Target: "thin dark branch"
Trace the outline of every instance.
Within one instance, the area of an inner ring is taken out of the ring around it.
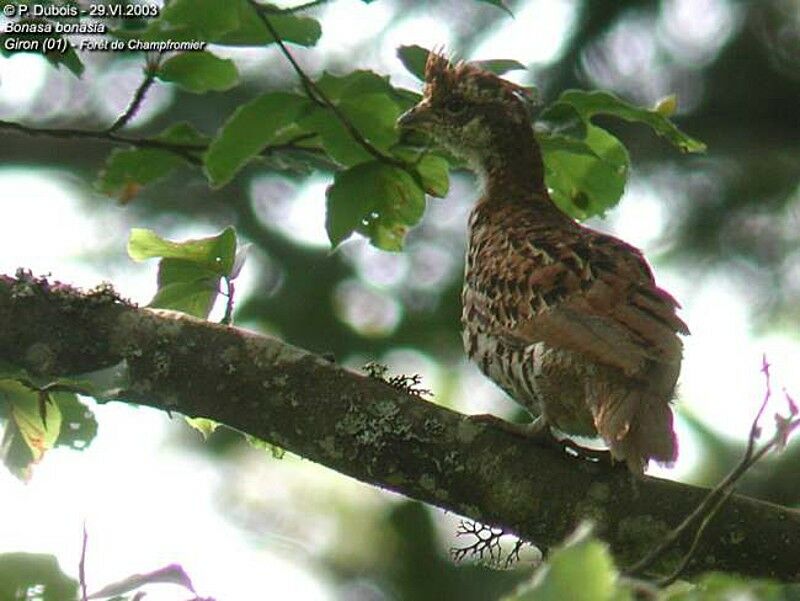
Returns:
[[[18,123],[0,120],[0,131],[5,130],[32,136],[43,136],[67,139],[71,138],[103,140],[118,144],[125,144],[139,148],[149,148],[158,149],[170,152],[179,156],[188,162],[197,166],[202,165],[202,160],[199,155],[208,150],[208,145],[170,142],[153,138],[137,138],[124,136],[108,131],[85,130],[72,128],[38,128],[26,126]],[[299,151],[314,154],[325,154],[322,149],[299,144],[313,137],[317,134],[305,133],[285,142],[265,146],[262,150],[261,154],[266,156],[280,151]]]
[[[407,169],[406,162],[386,154],[369,142],[353,124],[349,119],[307,75],[291,53],[278,32],[268,17],[264,7],[254,0],[247,1],[256,12],[263,24],[277,44],[281,52],[285,56],[300,79],[306,93],[310,100],[330,110],[336,118],[345,128],[353,139],[377,160],[400,168]]]
[[[154,83],[158,68],[159,59],[157,58],[152,62],[148,61],[145,70],[145,77],[137,89],[128,107],[105,132],[112,133],[124,127],[137,112],[150,88]]]

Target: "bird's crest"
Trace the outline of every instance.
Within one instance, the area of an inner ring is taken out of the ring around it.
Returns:
[[[498,102],[515,107],[523,107],[531,100],[528,89],[508,81],[489,71],[483,69],[476,65],[462,61],[454,63],[439,49],[434,49],[428,55],[425,68],[425,85],[424,96],[430,97],[461,93],[467,100],[477,103]]]

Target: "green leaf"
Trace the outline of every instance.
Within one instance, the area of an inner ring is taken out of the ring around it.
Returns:
[[[592,91],[568,90],[561,94],[557,102],[571,105],[587,120],[598,114],[603,114],[615,116],[631,122],[638,122],[650,126],[655,132],[664,137],[681,151],[694,153],[706,151],[706,145],[679,130],[664,114],[668,107],[657,108],[652,110],[638,107],[624,101],[611,93],[600,91]]]
[[[546,183],[551,192],[551,197],[562,210],[581,220],[594,215],[599,215],[616,204],[623,193],[628,174],[629,160],[627,151],[620,141],[605,130],[595,126],[589,126],[585,143],[596,156],[592,156],[586,152],[579,154],[571,150],[551,149],[546,145],[542,148]]]
[[[206,269],[209,273],[221,276],[230,275],[235,258],[236,248],[236,234],[234,228],[228,227],[216,236],[179,242],[163,239],[150,229],[132,228],[128,243],[128,253],[131,258],[137,261],[141,261],[151,258],[158,257],[174,259],[180,259]]]
[[[181,259],[164,258],[159,262],[158,287],[156,294],[148,305],[152,307],[180,311],[205,320],[210,313],[219,292],[220,275],[196,263]]]
[[[215,39],[215,43],[227,45],[242,45],[246,46],[271,44],[275,41],[257,14],[246,0],[237,0],[234,5],[238,16],[238,26]],[[268,14],[269,20],[278,33],[282,40],[307,47],[315,45],[321,36],[321,27],[318,21],[308,16],[289,14]],[[270,7],[274,5],[264,3],[263,7]]]
[[[279,133],[284,128],[292,124],[302,108],[308,106],[308,101],[301,96],[283,92],[265,94],[239,107],[221,128],[205,155],[205,170],[210,182],[217,187],[224,185],[251,159],[260,153]]]
[[[400,251],[407,229],[418,222],[424,211],[424,193],[409,174],[403,170],[377,161],[360,164],[336,175],[333,185],[327,190],[327,207],[326,226],[331,242],[336,246],[356,230],[367,236],[374,245],[385,250]]]
[[[175,83],[187,91],[198,93],[204,93],[210,91],[221,91],[226,90],[236,85],[238,81],[238,72],[232,60],[222,59],[208,52],[185,52],[175,56],[167,61],[159,68],[158,77],[163,80]]]
[[[16,552],[0,554],[0,599],[8,601],[31,598],[24,595],[24,591],[37,590],[36,598],[45,601],[60,601],[77,598],[78,582],[64,574],[59,567],[56,557],[52,555]],[[18,595],[23,590],[23,596]]]
[[[232,275],[236,258],[236,233],[231,226],[216,236],[182,242],[165,240],[150,230],[132,229],[128,244],[128,254],[135,260],[139,261],[160,256],[157,292],[149,306],[181,311],[200,318],[206,318],[210,312],[218,295],[220,278]]]
[[[625,601],[633,599],[628,591],[617,586],[618,574],[606,544],[590,536],[591,529],[583,526],[565,546],[553,552],[547,562],[537,571],[531,584],[518,590],[513,594],[504,598],[504,601],[561,601],[565,599],[572,601]]]
[[[517,70],[527,70],[527,67],[518,61],[511,59],[491,59],[487,60],[472,61],[482,69],[495,73],[497,75],[502,75],[510,71]]]
[[[409,72],[420,80],[424,82],[424,74],[429,50],[418,45],[405,45],[397,48],[397,55],[404,66]]]
[[[552,134],[541,132],[537,132],[536,137],[538,143],[542,151],[546,154],[558,151],[562,151],[578,155],[596,158],[599,158],[597,154],[588,143],[583,140],[559,134]]]
[[[106,165],[99,175],[96,185],[99,190],[111,196],[115,196],[126,202],[133,198],[143,186],[165,176],[182,163],[182,159],[173,153],[164,150],[148,148],[126,150],[118,149],[113,150],[106,161]]]
[[[110,32],[113,36],[124,39],[133,39],[145,41],[184,41],[199,40],[211,42],[239,26],[239,12],[229,3],[216,0],[174,0],[163,7],[158,18],[149,21],[144,29],[123,29]]]

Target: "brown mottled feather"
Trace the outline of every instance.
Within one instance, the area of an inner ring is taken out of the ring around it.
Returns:
[[[668,464],[677,456],[670,405],[680,368],[682,345],[677,333],[688,334],[688,328],[676,314],[678,303],[657,285],[641,252],[620,240],[575,223],[553,204],[545,189],[540,151],[534,139],[522,88],[466,63],[453,66],[442,55],[431,53],[426,68],[426,85],[422,102],[401,119],[401,124],[426,130],[452,151],[467,158],[483,180],[484,190],[469,220],[469,243],[462,300],[465,350],[486,374],[535,415],[568,434],[602,436],[615,456],[626,461],[633,471],[642,471],[650,458]]]

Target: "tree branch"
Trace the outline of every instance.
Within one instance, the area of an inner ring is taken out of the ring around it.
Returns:
[[[513,532],[546,550],[563,539],[583,518],[593,519],[623,565],[629,565],[647,553],[707,495],[706,489],[649,477],[635,480],[625,471],[575,459],[485,425],[474,424],[463,415],[395,389],[382,380],[359,375],[315,355],[272,338],[168,312],[140,309],[124,304],[106,291],[83,293],[20,273],[16,278],[0,276],[0,359],[47,377],[87,372],[125,362],[130,384],[119,400],[218,421],[360,480]],[[687,572],[720,570],[800,582],[800,512],[734,494],[709,523]],[[688,531],[650,571],[663,576],[673,571],[695,541]]]
[[[138,138],[119,135],[109,130],[100,131],[71,128],[38,128],[4,120],[0,120],[0,131],[4,130],[31,136],[42,136],[59,138],[92,139],[128,145],[138,148],[149,148],[167,151],[177,155],[193,165],[202,165],[202,160],[199,155],[209,149],[207,144],[176,143],[154,138]],[[296,151],[325,156],[324,149],[300,145],[301,143],[317,135],[312,133],[303,133],[291,140],[276,144],[264,146],[260,154],[265,157],[280,151]]]

